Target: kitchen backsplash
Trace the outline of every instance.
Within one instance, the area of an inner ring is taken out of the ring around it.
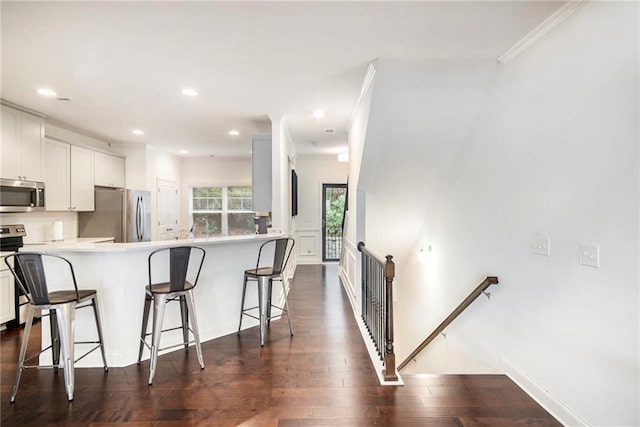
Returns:
[[[62,221],[63,225],[63,235],[65,239],[77,238],[77,213],[73,212],[32,212],[30,213],[3,213],[0,221],[0,225],[17,224],[24,224],[27,235],[24,239],[24,243],[34,243],[52,240],[52,226],[55,221]]]

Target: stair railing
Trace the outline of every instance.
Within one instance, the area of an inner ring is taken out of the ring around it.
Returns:
[[[359,242],[357,246],[361,254],[362,317],[376,348],[384,367],[382,374],[385,381],[398,381],[396,372],[394,348],[393,313],[393,295],[392,286],[395,274],[395,265],[391,255],[387,255],[385,262],[366,248],[364,242]]]
[[[485,292],[488,287],[499,283],[497,277],[493,276],[488,276],[467,296],[463,302],[456,307],[452,312],[427,338],[398,366],[398,370],[401,370],[422,351],[449,325],[477,298],[482,294],[489,296],[490,295]]]

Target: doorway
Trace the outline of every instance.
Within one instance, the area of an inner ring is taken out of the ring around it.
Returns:
[[[339,261],[342,248],[342,228],[345,206],[347,188],[347,184],[322,184],[322,227],[323,261]]]

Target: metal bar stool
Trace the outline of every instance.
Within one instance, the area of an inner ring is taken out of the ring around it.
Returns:
[[[10,403],[15,402],[22,371],[26,368],[63,368],[64,372],[66,393],[69,401],[73,401],[74,387],[74,364],[100,347],[103,361],[104,370],[108,371],[104,347],[96,290],[78,290],[76,279],[72,264],[66,259],[58,255],[34,252],[24,252],[10,255],[5,258],[5,262],[28,300],[27,309],[27,317],[19,357],[15,380],[10,397]],[[49,310],[52,335],[51,339],[52,344],[35,355],[30,357],[26,361],[31,360],[51,348],[53,355],[53,364],[48,366],[32,365],[25,365],[26,352],[34,317],[36,310]],[[97,328],[98,341],[90,341],[74,342],[74,332],[75,309],[83,308],[92,306]],[[49,263],[60,263],[64,267],[68,266],[68,270],[73,284],[73,290],[61,290],[49,292],[47,283],[45,266],[43,260]],[[77,359],[74,359],[74,344],[98,344]],[[84,306],[77,305],[85,302],[90,302]],[[58,361],[61,349],[62,361]]]
[[[145,346],[150,350],[150,371],[148,384],[152,385],[156,369],[159,351],[182,346],[188,351],[189,344],[195,344],[200,368],[204,370],[204,363],[201,348],[193,292],[198,280],[205,256],[205,252],[203,248],[192,246],[181,246],[155,250],[148,257],[148,273],[149,283],[146,287],[146,291],[141,330],[138,364],[141,363],[143,350]],[[176,301],[180,302],[182,326],[162,330],[165,311],[166,302]],[[182,328],[183,338],[182,343],[160,349],[160,341],[161,333]],[[156,266],[160,262],[165,261],[167,253],[169,270],[167,281],[155,282],[152,273],[152,263],[156,260]],[[153,302],[153,324],[151,333],[147,333],[147,326],[152,300]],[[197,252],[201,259],[193,258],[190,269],[191,252]],[[197,265],[197,272],[194,279],[189,280],[188,273],[193,273]],[[147,343],[146,339],[148,335],[152,335],[151,344]],[[189,342],[189,331],[193,336],[193,340]],[[189,316],[191,321],[191,329],[188,321]],[[166,255],[163,259],[160,254]]]
[[[291,324],[287,299],[287,294],[283,274],[295,243],[294,239],[290,238],[280,238],[266,241],[260,247],[257,261],[255,269],[249,269],[244,272],[244,278],[240,318],[238,330],[238,334],[240,333],[243,316],[248,316],[260,321],[260,338],[261,346],[264,346],[264,338],[267,326],[271,320],[271,307],[280,310],[280,314],[286,314],[291,336],[293,336],[293,330]],[[258,306],[245,308],[245,299],[248,280],[255,280],[258,284]],[[280,307],[272,304],[271,298],[273,281],[280,281],[282,285],[283,296],[284,300],[284,307]],[[273,258],[271,267],[260,267],[263,250],[268,251],[273,250]],[[258,309],[258,317],[248,312],[249,311]]]

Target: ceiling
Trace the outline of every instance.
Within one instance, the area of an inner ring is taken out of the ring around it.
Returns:
[[[185,2],[1,2],[2,79],[1,98],[45,114],[52,123],[70,128],[105,141],[147,143],[187,156],[249,157],[252,136],[271,134],[271,119],[285,118],[298,154],[327,154],[347,150],[347,123],[355,105],[368,63],[377,58],[496,58],[561,6],[563,2],[520,1],[476,2],[406,2]],[[56,97],[46,97],[36,93],[40,87],[55,90]],[[188,98],[180,92],[187,87],[196,89],[200,95]],[[326,112],[322,119],[311,116],[317,108]],[[144,135],[132,135],[132,129],[143,129]],[[229,136],[228,130],[238,130],[239,136]]]

